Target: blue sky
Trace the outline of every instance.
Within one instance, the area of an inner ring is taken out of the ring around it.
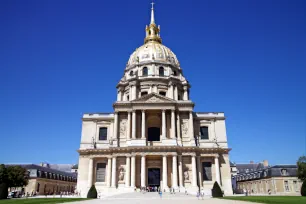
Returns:
[[[1,140],[0,163],[38,163],[43,161],[53,163],[76,163],[78,159],[77,151],[80,142],[82,113],[91,112],[112,112],[112,103],[116,100],[116,84],[122,76],[128,57],[135,49],[143,44],[145,25],[149,23],[150,7],[150,0],[111,1],[101,0],[72,1],[66,0],[26,0],[1,0],[0,5],[0,77],[0,134]],[[161,36],[165,45],[172,49],[179,59],[185,75],[191,84],[191,98],[196,104],[195,111],[225,112],[227,119],[227,133],[229,145],[232,149],[230,157],[232,161],[239,162],[260,161],[267,158],[271,164],[284,164],[295,163],[299,156],[305,154],[306,144],[306,79],[306,1],[300,0],[209,0],[192,0],[188,1],[172,0],[160,1],[156,1],[156,22],[161,25]]]

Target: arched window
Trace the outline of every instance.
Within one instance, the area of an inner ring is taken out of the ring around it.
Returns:
[[[161,67],[159,69],[159,76],[164,76],[164,69],[165,68]]]
[[[177,76],[177,72],[175,71],[173,71],[173,76]]]
[[[133,74],[133,71],[130,71],[129,75],[132,76],[133,76],[134,72]]]
[[[166,92],[164,91],[160,91],[159,94],[163,96],[166,96]]]
[[[146,67],[144,67],[142,71],[143,75],[144,76],[148,76],[148,68]]]
[[[141,91],[141,96],[144,96],[148,94],[148,92],[146,91],[142,92]]]

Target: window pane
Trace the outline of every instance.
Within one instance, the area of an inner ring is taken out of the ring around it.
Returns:
[[[161,94],[159,95],[166,96],[166,92],[161,91],[161,92],[158,93]]]
[[[160,76],[164,76],[164,69],[165,68],[161,67],[159,69],[159,74]]]
[[[107,128],[105,127],[101,127],[99,130],[99,140],[107,140]]]
[[[208,127],[203,126],[201,127],[200,128],[201,139],[209,139],[208,132]]]
[[[96,182],[105,182],[105,175],[106,167],[106,163],[99,163],[97,164],[96,177]]]
[[[206,181],[211,181],[212,179],[211,166],[211,162],[204,162],[202,163],[203,175],[203,180]]]
[[[145,67],[143,69],[143,76],[148,76],[148,69],[149,68]]]

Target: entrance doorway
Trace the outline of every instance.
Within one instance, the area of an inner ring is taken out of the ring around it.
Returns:
[[[148,130],[148,141],[160,141],[160,128],[156,127],[149,127]]]
[[[160,169],[158,168],[149,168],[148,171],[148,186],[151,187],[159,187],[160,185]]]

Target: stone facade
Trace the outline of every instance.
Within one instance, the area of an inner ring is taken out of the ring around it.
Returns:
[[[28,185],[23,187],[11,188],[10,191],[18,191],[23,192],[30,195],[35,193],[39,195],[47,195],[60,194],[60,192],[65,192],[74,193],[76,188],[77,180],[77,175],[74,173],[67,172],[39,165],[33,164],[18,164],[27,170],[29,174],[29,180]]]
[[[155,25],[154,11],[152,7],[150,25],[146,27],[146,33],[145,44],[137,49],[131,56],[126,66],[123,76],[117,86],[117,100],[113,105],[114,113],[100,113],[84,114],[82,120],[82,132],[79,153],[78,177],[77,190],[85,198],[89,189],[94,184],[100,193],[133,191],[139,188],[150,186],[159,186],[163,191],[168,192],[170,188],[183,192],[195,193],[199,190],[205,191],[206,196],[210,194],[214,181],[218,182],[226,195],[232,195],[232,190],[229,157],[229,151],[226,133],[224,113],[208,112],[210,113],[194,112],[194,104],[190,99],[189,94],[190,84],[185,78],[179,63],[174,53],[161,43],[160,32],[160,27]]]
[[[263,194],[286,195],[300,195],[300,191],[302,183],[297,177],[297,165],[274,165],[276,166],[266,167],[250,171],[243,171],[234,176],[236,181],[237,191],[243,192],[245,189],[250,194]]]

